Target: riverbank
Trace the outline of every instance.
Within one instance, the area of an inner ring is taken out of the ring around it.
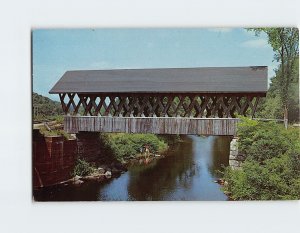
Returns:
[[[72,135],[68,134],[61,129],[61,125],[56,122],[51,122],[51,124],[43,124],[37,125],[33,131],[33,151],[32,155],[33,163],[33,188],[35,189],[62,183],[77,175],[80,176],[85,176],[90,174],[79,174],[76,172],[80,167],[98,176],[103,175],[96,172],[94,168],[102,168],[106,171],[117,174],[126,171],[127,163],[139,162],[142,163],[143,158],[147,158],[144,162],[149,163],[153,158],[155,159],[163,155],[167,149],[181,139],[177,136],[164,136],[149,134],[135,134],[113,133],[109,134],[91,133],[80,133]],[[83,166],[79,165],[76,169],[73,168],[80,160],[88,162],[89,166]]]
[[[61,183],[64,185],[77,185],[77,186],[82,184],[85,182],[93,181],[94,182],[102,182],[110,179],[117,178],[121,175],[128,171],[128,167],[133,166],[142,166],[149,165],[154,162],[160,159],[165,158],[166,155],[160,155],[156,154],[154,155],[150,155],[147,157],[139,154],[135,156],[137,157],[136,158],[132,158],[126,159],[124,163],[116,162],[112,164],[108,165],[109,164],[100,164],[96,167],[93,165],[85,165],[90,167],[83,168],[85,169],[89,169],[90,171],[87,175],[79,176],[81,175],[76,175],[70,179]]]
[[[128,172],[123,172],[119,175],[113,175],[109,178],[102,174],[100,180],[88,180],[78,185],[70,184],[48,187],[42,189],[34,192],[35,200],[38,201],[180,201],[184,200],[215,201],[228,200],[228,198],[222,191],[219,184],[213,182],[219,178],[217,171],[228,165],[229,149],[230,137],[213,137],[183,136],[181,142],[177,143],[173,146],[163,155],[159,157],[150,156],[151,162],[146,162],[145,158],[128,160],[127,166]]]
[[[101,182],[117,177],[126,172],[128,167],[134,165],[146,165],[151,163],[166,156],[168,150],[176,145],[181,140],[179,136],[159,136],[148,134],[137,134],[133,135],[127,134],[99,134],[93,137],[98,137],[100,141],[96,141],[99,148],[95,152],[99,150],[101,154],[100,157],[96,157],[91,161],[87,161],[78,154],[73,171],[71,172],[72,178],[54,184],[51,186],[64,185],[62,186],[74,185],[78,186],[88,181]]]
[[[226,168],[223,177],[226,183],[223,187],[224,192],[233,200],[300,200],[300,155],[299,130],[291,126],[286,130],[282,125],[272,122],[261,122],[248,119],[244,119],[238,126],[239,146],[239,154],[243,156],[245,160],[238,169]]]

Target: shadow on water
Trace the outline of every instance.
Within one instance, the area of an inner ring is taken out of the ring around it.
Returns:
[[[168,152],[168,156],[146,165],[134,165],[129,168],[129,171],[117,178],[106,181],[102,183],[86,183],[78,187],[69,186],[46,189],[36,195],[36,200],[53,200],[57,201],[64,200],[68,201],[83,200],[227,200],[227,198],[220,189],[220,186],[213,181],[218,178],[216,170],[222,170],[222,166],[228,166],[230,137],[209,137],[185,136],[183,142],[178,143],[177,147]]]

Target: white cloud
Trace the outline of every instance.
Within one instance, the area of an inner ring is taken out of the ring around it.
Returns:
[[[211,29],[207,29],[212,32],[225,33],[230,32],[234,29],[230,28],[209,28]]]
[[[266,39],[252,39],[254,40],[249,40],[241,43],[242,48],[243,47],[254,48],[266,48],[268,47],[268,43]]]

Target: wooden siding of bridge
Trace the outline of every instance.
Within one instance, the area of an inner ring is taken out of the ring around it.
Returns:
[[[237,125],[239,119],[235,118],[192,118],[170,117],[116,117],[94,116],[65,116],[64,121],[64,130],[69,133],[77,133],[81,131],[88,132],[113,132],[136,133],[170,134],[188,134],[211,135],[236,135]]]

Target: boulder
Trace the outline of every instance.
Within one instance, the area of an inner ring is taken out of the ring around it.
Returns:
[[[229,166],[232,168],[239,167],[240,166],[240,162],[236,160],[229,160]]]
[[[247,157],[241,154],[239,154],[238,156],[237,154],[236,160],[241,161],[245,161],[246,158]]]
[[[153,160],[150,158],[146,158],[145,160],[145,164],[147,164],[151,162]]]
[[[82,178],[82,180],[87,181],[91,180],[95,180],[98,178],[95,176],[86,176]]]
[[[112,167],[111,173],[114,174],[120,174],[121,172],[122,171],[118,169],[114,167],[113,169]]]
[[[105,169],[107,173],[107,171],[111,172],[111,168],[108,167]]]
[[[82,178],[81,176],[76,175],[74,178],[74,180],[78,180]]]
[[[121,170],[126,170],[126,167],[120,162],[114,162],[112,165],[112,167],[118,170],[123,171]]]
[[[238,151],[236,150],[231,150],[230,153],[231,155],[236,156],[238,155]]]
[[[106,171],[105,174],[106,177],[109,178],[113,175],[112,174],[111,171]]]
[[[97,173],[100,174],[105,174],[105,169],[104,168],[98,167],[97,169]]]
[[[74,185],[80,185],[85,182],[82,182],[84,181],[77,179],[79,180],[74,180],[73,184],[74,182]]]

